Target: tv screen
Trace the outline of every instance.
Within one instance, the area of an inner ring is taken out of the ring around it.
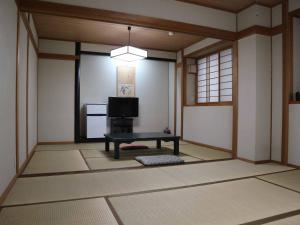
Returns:
[[[138,98],[130,97],[109,97],[108,102],[108,116],[111,117],[138,117],[139,105],[139,100]]]

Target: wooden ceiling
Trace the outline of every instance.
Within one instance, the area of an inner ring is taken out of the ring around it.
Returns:
[[[237,13],[238,12],[248,7],[253,4],[258,4],[263,5],[268,7],[272,7],[282,2],[282,0],[176,0],[178,1],[190,3],[209,7],[223,10]]]
[[[39,37],[41,38],[62,40],[87,42],[114,45],[126,45],[128,42],[128,34],[127,25],[109,23],[97,21],[48,15],[42,14],[33,14],[34,19]],[[204,39],[204,37],[182,33],[175,33],[174,36],[169,36],[167,31],[133,26],[131,32],[131,45],[142,48],[169,51],[178,51],[188,46]]]

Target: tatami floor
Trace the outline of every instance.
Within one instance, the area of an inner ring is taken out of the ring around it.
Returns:
[[[231,153],[205,148],[184,142],[180,143],[180,156],[185,160],[186,164],[174,166],[146,167],[134,160],[136,155],[172,154],[172,143],[164,143],[161,150],[155,149],[155,142],[144,142],[152,148],[145,150],[129,150],[121,152],[121,160],[114,160],[112,151],[108,153],[104,151],[104,145],[96,143],[92,144],[46,145],[39,145],[31,160],[1,206],[0,217],[0,225],[141,225],[219,225],[247,224],[300,225],[300,171],[293,168],[271,163],[256,165],[238,160],[231,160]]]

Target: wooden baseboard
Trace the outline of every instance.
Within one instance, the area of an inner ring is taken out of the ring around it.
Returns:
[[[300,169],[300,166],[298,165],[296,165],[288,163],[287,166],[297,168],[295,169]]]
[[[183,141],[189,143],[203,147],[209,148],[220,151],[230,153],[233,151],[227,149],[218,147],[205,144],[197,142],[186,140],[183,139]]]
[[[276,162],[275,161],[269,160],[263,160],[255,161],[240,157],[238,157],[236,158],[242,161],[249,162],[247,163],[259,164],[263,164],[272,162]]]
[[[38,145],[52,145],[67,144],[74,144],[74,141],[54,141],[52,142],[38,142]]]
[[[15,175],[10,182],[2,194],[1,193],[0,200],[0,205],[2,205],[9,193],[12,188],[16,182],[17,178],[22,174],[30,161],[32,157],[33,156],[37,146],[36,144],[33,149],[31,151],[29,156],[25,161],[20,168],[18,173],[16,174]]]

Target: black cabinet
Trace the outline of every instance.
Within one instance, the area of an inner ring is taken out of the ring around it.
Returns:
[[[116,133],[132,133],[133,131],[133,119],[131,118],[111,118],[110,132],[113,134]]]

